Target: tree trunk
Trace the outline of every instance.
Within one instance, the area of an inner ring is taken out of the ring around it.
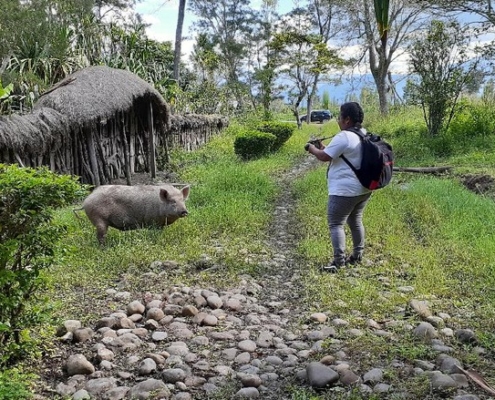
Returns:
[[[185,12],[186,0],[180,0],[179,5],[178,19],[177,23],[176,32],[175,42],[174,57],[174,78],[179,85],[180,73],[181,48],[182,40],[182,35],[184,18]]]

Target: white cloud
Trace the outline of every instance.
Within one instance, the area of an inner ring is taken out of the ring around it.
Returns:
[[[178,0],[146,0],[136,5],[136,10],[142,17],[144,22],[151,25],[147,29],[147,33],[150,38],[161,42],[166,41],[172,42],[172,47],[174,47],[178,15]],[[183,37],[189,37],[182,40],[182,47],[183,59],[186,60],[193,49],[194,39],[189,38],[190,34],[189,29],[192,23],[192,19],[186,10],[183,29]]]

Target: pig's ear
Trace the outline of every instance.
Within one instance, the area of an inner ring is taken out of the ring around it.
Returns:
[[[163,201],[167,201],[169,196],[169,194],[167,190],[165,189],[160,189],[160,199]]]
[[[185,186],[182,190],[182,192],[184,200],[186,200],[188,198],[190,190],[190,186]]]

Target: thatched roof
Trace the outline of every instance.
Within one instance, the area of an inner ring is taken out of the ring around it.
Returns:
[[[68,129],[68,120],[61,113],[49,108],[38,108],[34,112],[24,115],[18,115],[14,114],[10,116],[0,117],[0,148],[8,148],[20,153],[43,154],[48,148],[57,149],[61,137]]]
[[[67,77],[43,94],[35,105],[35,109],[46,107],[54,109],[64,115],[68,120],[72,128],[77,127],[90,126],[108,118],[114,118],[118,112],[124,112],[134,107],[135,111],[145,117],[147,110],[147,103],[153,103],[154,121],[157,130],[162,131],[169,128],[169,108],[160,94],[153,86],[129,71],[102,66],[92,66],[78,71]]]
[[[205,127],[215,128],[219,130],[223,129],[229,125],[229,120],[227,117],[220,115],[210,115],[188,114],[182,115],[171,115],[171,133],[177,133],[186,130],[196,130]]]

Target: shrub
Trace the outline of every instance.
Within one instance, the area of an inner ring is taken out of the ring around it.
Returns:
[[[0,400],[23,400],[27,399],[32,398],[29,388],[26,383],[26,379],[35,379],[35,376],[30,374],[26,375],[14,369],[12,370],[0,371]]]
[[[295,130],[297,126],[294,124],[285,122],[267,121],[257,126],[257,130],[264,132],[273,134],[277,138],[272,148],[272,151],[276,151],[281,148],[284,143],[291,137]]]
[[[44,284],[40,272],[50,266],[53,260],[56,242],[63,232],[63,227],[51,225],[53,209],[68,204],[84,193],[84,189],[73,177],[56,175],[45,168],[35,169],[0,164],[0,347],[2,351],[0,355],[0,366],[19,358],[29,346],[30,338],[28,329],[38,324],[45,315],[39,293]]]
[[[459,140],[463,139],[468,143],[474,136],[486,137],[494,134],[495,130],[495,112],[491,106],[486,104],[478,104],[463,102],[455,114],[450,124],[448,133]]]
[[[277,139],[275,135],[255,130],[243,130],[236,138],[234,142],[234,149],[235,153],[245,160],[258,157],[268,153],[271,151]]]

